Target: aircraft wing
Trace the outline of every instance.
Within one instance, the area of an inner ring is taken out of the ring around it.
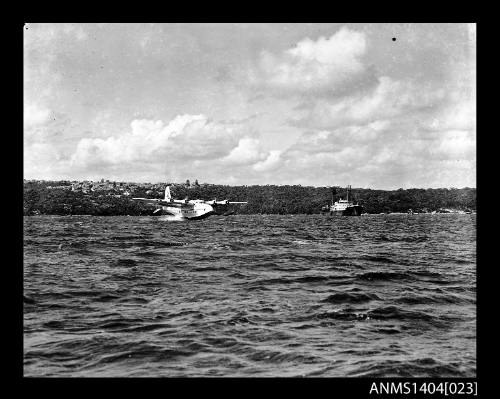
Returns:
[[[219,205],[238,204],[246,204],[249,202],[239,202],[224,200],[219,201],[215,200],[211,200],[209,201],[205,201],[205,203],[212,205],[218,206]]]
[[[157,199],[141,198],[132,198],[133,200],[140,201],[147,204],[157,205],[161,205],[162,200],[161,199]]]
[[[194,206],[194,204],[186,203],[178,203],[165,201],[161,201],[160,205],[170,207],[182,208],[186,209],[187,208],[192,209]]]
[[[140,201],[147,204],[159,206],[164,206],[182,208],[191,208],[195,205],[191,204],[182,202],[183,203],[177,202],[173,202],[162,199],[137,198],[131,198],[134,200]]]

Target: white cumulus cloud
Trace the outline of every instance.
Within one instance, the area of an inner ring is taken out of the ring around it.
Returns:
[[[239,165],[250,164],[261,161],[265,156],[265,155],[261,148],[259,140],[254,138],[248,137],[244,137],[239,140],[238,146],[232,149],[228,156],[224,157],[222,161],[225,163]]]
[[[132,120],[130,131],[118,136],[112,136],[105,139],[97,138],[84,138],[80,140],[71,159],[73,166],[84,167],[91,165],[114,165],[133,162],[157,163],[166,162],[186,162],[190,160],[214,160],[229,156],[229,160],[240,160],[256,161],[260,159],[254,155],[256,144],[253,138],[244,138],[247,133],[242,125],[235,123],[224,123],[211,121],[204,115],[191,115],[187,114],[178,116],[166,124],[160,120]]]
[[[259,60],[259,71],[254,79],[267,86],[285,90],[302,92],[312,90],[334,92],[367,72],[361,60],[366,48],[365,33],[356,31],[343,27],[329,38],[321,37],[315,41],[308,38],[299,41],[296,46],[277,55],[263,51]]]
[[[410,81],[405,82],[396,80],[386,76],[381,76],[378,80],[378,84],[372,89],[364,93],[358,93],[338,99],[320,99],[312,103],[305,117],[296,118],[294,123],[306,127],[322,129],[327,128],[331,129],[343,126],[366,124],[382,119],[389,119],[401,116],[409,112],[416,112],[427,107],[432,107],[445,97],[446,93],[441,89],[427,90]]]
[[[267,158],[254,164],[253,169],[258,172],[263,172],[270,171],[276,169],[284,163],[281,157],[282,150],[271,150],[268,155]]]
[[[51,112],[50,110],[44,107],[34,104],[25,104],[24,109],[24,124],[25,128],[30,128],[38,125],[42,125],[50,120]]]

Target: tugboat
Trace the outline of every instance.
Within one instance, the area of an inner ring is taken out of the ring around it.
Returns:
[[[363,206],[359,205],[358,203],[354,204],[352,200],[349,200],[349,196],[351,192],[351,186],[349,185],[346,190],[347,190],[347,195],[346,199],[339,199],[339,201],[333,202],[333,198],[334,192],[332,188],[332,204],[322,207],[321,213],[326,214],[332,215],[353,216],[360,216],[363,211]]]

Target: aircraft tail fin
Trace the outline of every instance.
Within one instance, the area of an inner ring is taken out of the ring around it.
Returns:
[[[165,190],[165,198],[163,198],[167,201],[170,201],[171,199],[170,189],[168,185],[167,186]]]

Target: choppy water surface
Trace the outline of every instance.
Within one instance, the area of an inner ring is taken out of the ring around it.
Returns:
[[[476,215],[425,215],[366,215],[361,217],[289,216],[270,215],[214,217],[194,222],[168,222],[159,217],[36,216],[24,218],[24,376],[322,376],[327,377],[376,376],[436,376],[475,377],[476,370]]]

